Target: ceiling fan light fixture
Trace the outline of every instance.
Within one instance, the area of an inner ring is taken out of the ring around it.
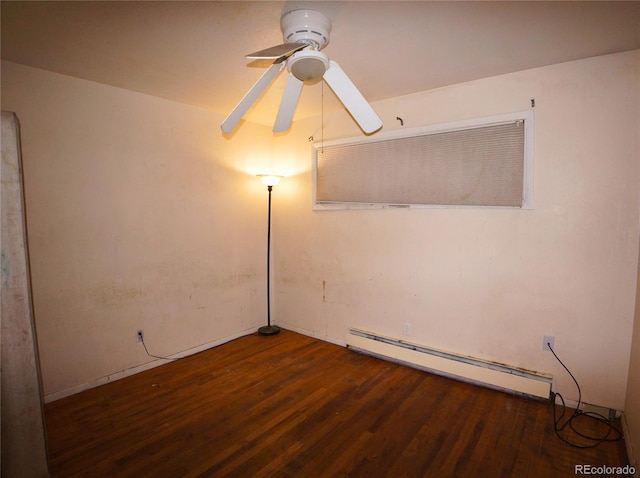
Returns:
[[[315,50],[305,49],[294,54],[288,61],[288,67],[291,74],[301,81],[312,81],[321,79],[330,65],[328,57],[323,53]]]

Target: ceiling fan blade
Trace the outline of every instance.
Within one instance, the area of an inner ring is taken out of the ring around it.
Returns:
[[[284,68],[285,62],[281,60],[276,60],[262,75],[250,89],[221,124],[221,128],[224,133],[230,133],[235,127],[252,105],[280,72]]]
[[[330,66],[324,74],[323,78],[338,97],[348,111],[364,132],[368,134],[375,132],[382,127],[382,122],[375,112],[360,92],[336,62],[330,60]]]
[[[272,131],[275,133],[284,132],[290,128],[294,112],[304,83],[292,74],[289,74],[274,126]]]
[[[287,57],[295,52],[304,48],[309,45],[305,43],[285,43],[283,44],[277,45],[270,48],[246,55],[246,59],[276,59],[282,57]]]

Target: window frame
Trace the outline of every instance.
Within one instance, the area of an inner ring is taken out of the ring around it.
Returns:
[[[312,143],[312,210],[375,209],[445,209],[449,208],[460,209],[519,209],[528,210],[533,209],[534,134],[534,113],[532,109],[516,112],[468,119],[457,121],[389,131],[384,131],[368,137],[345,138],[327,141],[319,141]],[[341,145],[354,145],[433,134],[457,131],[517,122],[524,121],[524,144],[522,206],[425,204],[406,204],[334,201],[317,201],[318,163],[318,153],[322,148]]]

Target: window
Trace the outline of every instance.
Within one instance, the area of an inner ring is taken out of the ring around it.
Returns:
[[[533,111],[520,113],[378,134],[368,138],[340,140],[313,145],[314,177],[314,209],[393,207],[493,207],[532,208]]]

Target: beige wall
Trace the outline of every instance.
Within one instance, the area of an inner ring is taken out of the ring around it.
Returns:
[[[136,339],[136,329],[144,329],[146,342],[152,354],[170,355],[200,348],[252,331],[265,321],[265,241],[256,240],[266,235],[266,191],[253,175],[270,164],[271,157],[263,157],[270,137],[265,129],[246,125],[231,142],[221,136],[218,116],[199,109],[103,85],[4,62],[2,66],[2,108],[17,112],[21,127],[35,312],[45,395],[51,399],[136,370],[152,362]]]
[[[555,388],[569,401],[578,399],[574,384],[549,352],[542,351],[543,335],[554,335],[556,351],[578,378],[586,402],[617,409],[624,407],[634,313],[638,253],[639,181],[639,51],[551,66],[452,86],[374,104],[388,129],[400,129],[399,116],[408,127],[479,117],[529,109],[531,98],[535,98],[535,148],[534,207],[533,211],[449,209],[338,211],[311,211],[310,153],[306,138],[319,129],[317,120],[298,124],[286,140],[291,148],[297,148],[301,164],[307,171],[289,180],[285,209],[274,225],[276,250],[276,307],[278,319],[285,326],[340,343],[351,325],[403,339],[403,323],[412,323],[412,341],[445,350],[554,374]],[[325,114],[324,140],[359,135],[346,113]]]
[[[640,450],[640,266],[638,269],[638,286],[636,300],[636,304],[635,321],[633,331],[632,343],[625,408],[625,417],[627,428],[627,436],[625,437],[627,445],[627,449],[633,454],[637,467]]]
[[[628,451],[633,455],[631,461],[638,467],[640,456],[640,266],[639,264],[636,295],[635,316],[632,339],[626,399],[625,404],[625,419],[627,427],[627,436],[625,437]],[[640,125],[639,123],[637,135],[640,137]],[[640,96],[638,99],[638,108],[640,111]],[[640,157],[640,143],[638,146],[638,154]],[[640,63],[638,68],[640,76]]]

